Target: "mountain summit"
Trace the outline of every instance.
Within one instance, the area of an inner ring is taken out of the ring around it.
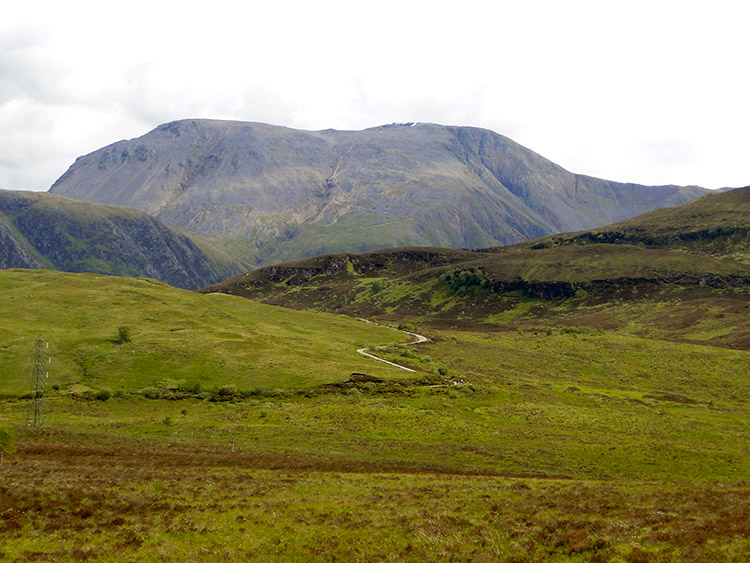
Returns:
[[[422,123],[393,124],[359,131],[301,131],[267,124],[193,119],[164,124],[140,138],[118,142],[79,158],[49,191],[72,198],[131,207],[148,212],[170,226],[219,240],[232,252],[260,265],[333,252],[356,251],[407,245],[475,248],[516,242],[545,235],[604,226],[662,207],[677,205],[706,193],[702,188],[670,186],[651,187],[613,182],[572,173],[507,138],[489,130]]]

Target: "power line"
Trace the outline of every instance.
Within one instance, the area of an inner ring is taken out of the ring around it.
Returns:
[[[31,372],[31,389],[32,401],[29,405],[27,413],[27,426],[42,426],[45,409],[44,398],[45,387],[48,376],[47,366],[51,363],[51,358],[48,353],[49,343],[39,334],[36,339],[32,356],[33,365]]]

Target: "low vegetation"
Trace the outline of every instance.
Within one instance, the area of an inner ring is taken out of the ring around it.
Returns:
[[[471,330],[537,330],[545,326],[620,329],[647,336],[750,349],[750,327],[746,321],[750,298],[750,212],[750,187],[711,195],[676,208],[659,210],[626,222],[591,231],[558,235],[510,246],[473,251],[430,248],[402,248],[365,253],[327,256],[256,270],[201,290],[226,293],[297,309],[325,310],[355,316],[375,317],[391,322],[414,321],[437,328],[467,328]]]
[[[0,464],[3,462],[6,455],[13,453],[14,449],[15,438],[13,432],[6,428],[0,427]]]
[[[554,480],[389,471],[383,468],[274,455],[257,456],[203,450],[179,451],[150,447],[57,444],[35,444],[19,454],[18,463],[0,465],[0,552],[6,560],[196,560],[353,561],[622,561],[627,562],[746,561],[750,517],[747,487],[710,483],[695,487],[674,483]]]
[[[3,271],[3,299],[32,295],[4,325],[5,363],[15,356],[20,367],[33,336],[41,331],[51,343],[52,360],[42,428],[26,428],[28,369],[3,370],[5,397],[0,403],[0,425],[15,434],[15,450],[0,467],[0,552],[7,560],[92,559],[216,559],[332,560],[470,561],[744,561],[750,553],[748,463],[749,383],[737,374],[750,372],[750,352],[639,336],[628,330],[574,325],[484,332],[406,325],[401,328],[428,334],[430,342],[408,347],[404,333],[341,317],[279,309],[224,295],[196,295],[147,281],[42,272]],[[220,348],[223,367],[200,378],[190,377],[195,358],[174,332],[189,334],[194,346]],[[412,375],[355,354],[362,345],[376,348],[375,354],[418,370]],[[166,355],[185,355],[183,376],[164,377]],[[114,344],[111,337],[121,325],[131,327],[132,343]],[[76,349],[100,350],[83,369]],[[133,370],[125,360],[134,350],[143,357]],[[250,378],[225,368],[246,363]],[[276,336],[272,365],[264,348]],[[291,364],[309,378],[289,377]]]

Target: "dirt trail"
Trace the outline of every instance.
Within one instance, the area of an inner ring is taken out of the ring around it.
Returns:
[[[358,353],[364,356],[389,365],[406,371],[414,373],[415,370],[381,358],[367,352],[368,348],[362,348],[357,350]],[[413,342],[408,343],[408,345],[414,345],[430,341],[427,337],[419,334],[391,327],[385,327],[402,332],[416,338]],[[379,326],[384,326],[365,319],[358,319],[362,321]]]

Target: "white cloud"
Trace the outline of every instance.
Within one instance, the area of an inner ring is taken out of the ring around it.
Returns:
[[[189,117],[251,120],[309,129],[338,128],[357,129],[395,121],[421,121],[485,127],[511,137],[573,171],[633,182],[697,184],[713,187],[750,184],[750,175],[744,167],[750,118],[744,98],[748,85],[744,70],[744,21],[741,2],[641,1],[622,3],[585,1],[465,2],[382,1],[375,4],[331,1],[229,2],[130,2],[113,6],[99,2],[42,2],[30,0],[4,10],[0,32],[0,188],[47,189],[77,156],[118,140],[143,134],[162,122]]]

